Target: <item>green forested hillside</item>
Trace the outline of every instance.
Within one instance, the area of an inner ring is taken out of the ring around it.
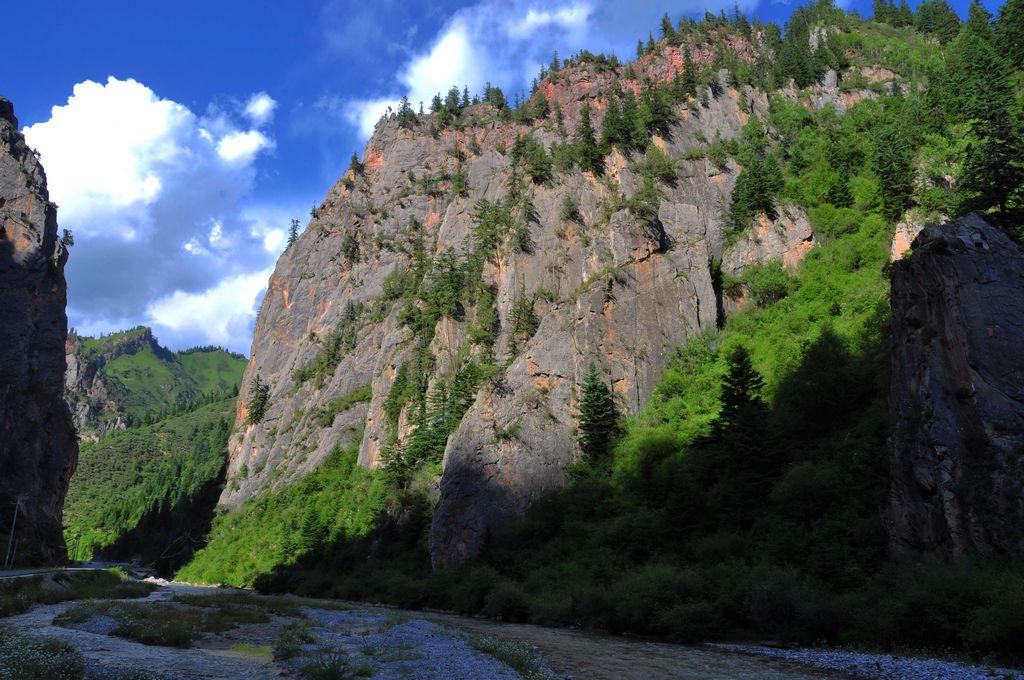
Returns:
[[[172,352],[159,345],[145,326],[96,338],[71,334],[68,341],[74,348],[74,360],[83,365],[100,364],[94,381],[102,381],[106,396],[101,404],[94,404],[96,416],[101,420],[125,415],[131,424],[149,423],[169,414],[190,410],[212,396],[228,396],[237,392],[246,363],[245,357],[217,347],[198,347],[178,352]],[[86,392],[92,385],[77,384],[65,393],[73,409],[78,401],[95,401]],[[117,407],[112,411],[104,405],[111,403]],[[101,362],[104,356],[113,358]]]
[[[761,213],[792,202],[808,211],[818,243],[793,272],[775,263],[748,268],[740,279],[722,279],[721,293],[747,305],[677,351],[644,412],[622,424],[622,435],[610,451],[574,465],[571,484],[534,505],[522,523],[492,536],[483,556],[461,570],[431,572],[426,540],[431,510],[422,476],[436,460],[398,477],[353,468],[350,451],[290,488],[253,499],[237,513],[218,518],[209,544],[180,575],[192,579],[449,609],[515,620],[672,636],[677,639],[746,638],[938,649],[1019,663],[1024,567],[1018,560],[949,565],[888,563],[879,511],[886,478],[889,255],[894,225],[911,210],[918,220],[979,210],[1008,228],[1021,223],[1024,145],[1021,91],[1024,63],[1001,42],[1018,29],[1001,20],[992,27],[978,3],[963,27],[942,0],[928,0],[909,21],[894,8],[869,22],[822,3],[796,10],[784,33],[767,26],[777,59],[743,63],[723,57],[711,67],[729,67],[731,79],[773,91],[792,79],[798,88],[810,86],[829,68],[888,67],[906,76],[905,88],[880,89],[839,116],[832,106],[818,111],[775,95],[766,121],[751,120],[739,140],[710,142],[708,158],[734,157],[742,169],[726,213],[735,239]],[[753,29],[746,17],[709,18],[663,27],[663,43],[637,46],[640,55],[667,42],[693,40],[712,46]],[[599,145],[594,136],[566,146],[570,165],[614,145],[641,162],[637,148],[616,143],[613,129]],[[829,32],[828,49],[809,50],[807,37],[814,31]],[[654,171],[644,200],[658,201]],[[700,96],[714,96],[713,89],[693,85]],[[851,75],[850,88],[868,87]]]
[[[278,566],[292,564],[299,558],[324,545],[328,538],[342,536],[354,539],[367,536],[374,528],[392,498],[382,475],[375,474],[356,465],[357,448],[335,452],[318,470],[276,493],[254,499],[238,512],[216,517],[210,536],[214,548],[200,552],[195,559],[177,574],[178,579],[195,582],[221,582],[250,586],[257,575],[268,573]]]
[[[226,445],[234,415],[235,399],[228,398],[201,406],[193,411],[170,417],[152,425],[116,432],[98,442],[81,442],[78,469],[72,478],[65,506],[65,532],[72,558],[85,559],[98,555],[119,559],[139,558],[152,563],[165,554],[176,541],[199,541],[203,534],[202,524],[209,521],[197,503],[204,494],[213,496],[205,509],[208,514],[216,500],[226,460]],[[132,541],[132,532],[138,530],[140,523],[148,523],[142,540]],[[156,526],[149,526],[160,515],[165,516]],[[192,554],[190,546],[175,546],[172,552],[182,547]]]

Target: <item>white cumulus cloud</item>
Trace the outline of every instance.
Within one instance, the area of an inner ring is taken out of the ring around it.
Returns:
[[[223,160],[229,163],[249,163],[259,151],[273,147],[273,143],[262,133],[256,130],[232,132],[221,139],[217,144],[217,152]]]
[[[251,326],[257,312],[257,307],[272,272],[272,267],[256,272],[226,278],[207,290],[195,293],[176,291],[149,304],[146,310],[147,323],[158,329],[167,329],[183,345],[216,344],[248,352],[252,334]]]
[[[271,121],[276,103],[267,93],[255,93],[235,115],[211,107],[208,115],[197,115],[185,105],[160,97],[141,82],[110,77],[105,84],[89,81],[76,84],[66,104],[53,107],[49,120],[24,128],[27,142],[41,153],[52,199],[59,205],[59,224],[74,231],[76,240],[68,266],[70,324],[87,333],[111,331],[136,323],[152,323],[162,342],[178,348],[187,344],[221,343],[248,352],[249,338],[246,329],[254,319],[256,299],[282,246],[288,219],[275,222],[261,217],[267,210],[249,207],[258,159],[275,146],[265,127]],[[190,322],[174,314],[174,309],[188,310]]]
[[[529,38],[538,28],[554,25],[560,25],[564,30],[578,31],[584,28],[593,8],[584,4],[577,4],[552,11],[548,10],[538,10],[531,7],[521,20],[512,22],[507,25],[509,35],[518,38]]]
[[[270,123],[278,103],[265,92],[260,92],[253,95],[248,101],[244,110],[245,115],[249,118],[253,125],[260,126]]]

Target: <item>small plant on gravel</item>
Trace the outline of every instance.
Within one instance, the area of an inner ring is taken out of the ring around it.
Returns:
[[[468,645],[494,658],[521,674],[524,680],[555,680],[555,676],[545,669],[540,662],[540,654],[532,645],[516,640],[508,639],[490,635],[476,634],[465,637]]]
[[[66,643],[40,637],[19,634],[8,628],[0,627],[0,680],[79,680],[85,672],[85,664],[82,655]]]
[[[296,658],[302,653],[304,644],[310,644],[315,641],[315,637],[311,631],[310,623],[306,620],[300,620],[287,624],[279,635],[274,645],[273,654],[275,660],[285,661]]]
[[[372,677],[375,673],[373,667],[366,664],[353,663],[343,650],[331,649],[321,649],[305,664],[301,668],[302,677],[308,680],[351,680],[357,678]]]

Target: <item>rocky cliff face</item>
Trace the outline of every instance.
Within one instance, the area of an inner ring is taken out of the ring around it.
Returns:
[[[895,427],[890,444],[890,485],[885,514],[892,552],[899,557],[926,554],[957,558],[978,554],[1022,554],[1024,548],[1024,360],[1019,349],[1024,345],[1024,253],[1006,235],[974,214],[945,224],[926,226],[913,242],[911,254],[894,265],[892,289],[893,343],[890,406]]]
[[[0,97],[0,531],[6,540],[19,498],[21,511],[17,517],[16,563],[60,563],[67,559],[61,527],[64,497],[77,460],[78,450],[70,414],[62,393],[65,367],[64,346],[67,332],[66,287],[63,271],[68,255],[57,234],[56,206],[49,202],[44,171],[20,133],[11,103]]]
[[[575,442],[577,387],[591,361],[599,366],[626,414],[635,413],[647,399],[673,348],[720,319],[721,299],[713,284],[712,262],[723,257],[722,215],[739,169],[732,160],[721,168],[697,151],[714,138],[735,139],[752,115],[767,117],[768,97],[754,88],[729,88],[724,73],[698,99],[677,107],[678,121],[652,141],[675,161],[679,179],[661,186],[657,220],[642,221],[628,203],[643,185],[635,165],[616,151],[607,160],[603,177],[573,169],[544,184],[525,183],[534,210],[526,222],[526,245],[503,240],[479,270],[479,287],[494,293],[494,344],[484,347],[478,338],[484,310],[478,298],[421,330],[413,323],[432,303],[421,298],[407,300],[405,282],[426,261],[436,262],[424,285],[435,285],[445,254],[463,256],[474,249],[481,201],[506,201],[513,182],[525,172],[510,152],[517,137],[531,135],[549,150],[575,128],[584,104],[589,104],[598,130],[614,82],[637,93],[645,78],[666,83],[685,63],[679,48],[667,47],[632,64],[630,69],[587,63],[575,65],[542,82],[540,90],[565,120],[561,131],[555,117],[516,125],[486,103],[466,108],[456,125],[436,125],[432,116],[404,127],[393,117],[380,123],[362,155],[362,168],[348,173],[330,191],[302,236],[280,259],[260,311],[230,450],[229,481],[220,503],[234,508],[258,491],[286,484],[314,468],[335,447],[359,439],[361,465],[385,465],[417,425],[408,398],[393,398],[408,382],[411,367],[427,368],[426,379],[417,385],[421,395],[454,384],[472,363],[492,365],[497,371],[480,385],[444,447],[443,474],[432,490],[436,500],[430,548],[436,566],[454,565],[477,552],[489,529],[515,516],[543,492],[565,482],[565,467],[580,455]],[[778,224],[764,221],[758,227],[774,240],[762,246],[754,235],[730,256],[736,270],[775,255],[797,261],[814,242],[805,214],[786,208]],[[255,376],[270,386],[269,405],[261,423],[250,425],[246,406]],[[708,64],[712,52],[692,47],[690,60]],[[747,59],[752,48],[743,40],[730,47]],[[465,192],[458,190],[455,178],[465,178]]]

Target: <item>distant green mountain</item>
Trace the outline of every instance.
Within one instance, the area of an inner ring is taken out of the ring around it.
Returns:
[[[70,333],[66,348],[67,362],[65,393],[80,435],[94,440],[114,430],[156,421],[163,416],[190,410],[207,399],[237,394],[246,361],[243,356],[217,347],[199,347],[174,353],[158,344],[149,328],[142,326],[97,338]]]
[[[64,510],[65,533],[71,558],[86,559],[97,556],[120,560],[136,559],[164,570],[171,570],[184,562],[203,543],[222,484],[227,442],[235,412],[235,398],[229,397],[200,406],[192,411],[168,417],[157,423],[112,433],[99,441],[82,441],[77,471],[72,478]],[[146,353],[131,355],[135,365],[144,364]],[[149,368],[165,364],[150,361]]]

